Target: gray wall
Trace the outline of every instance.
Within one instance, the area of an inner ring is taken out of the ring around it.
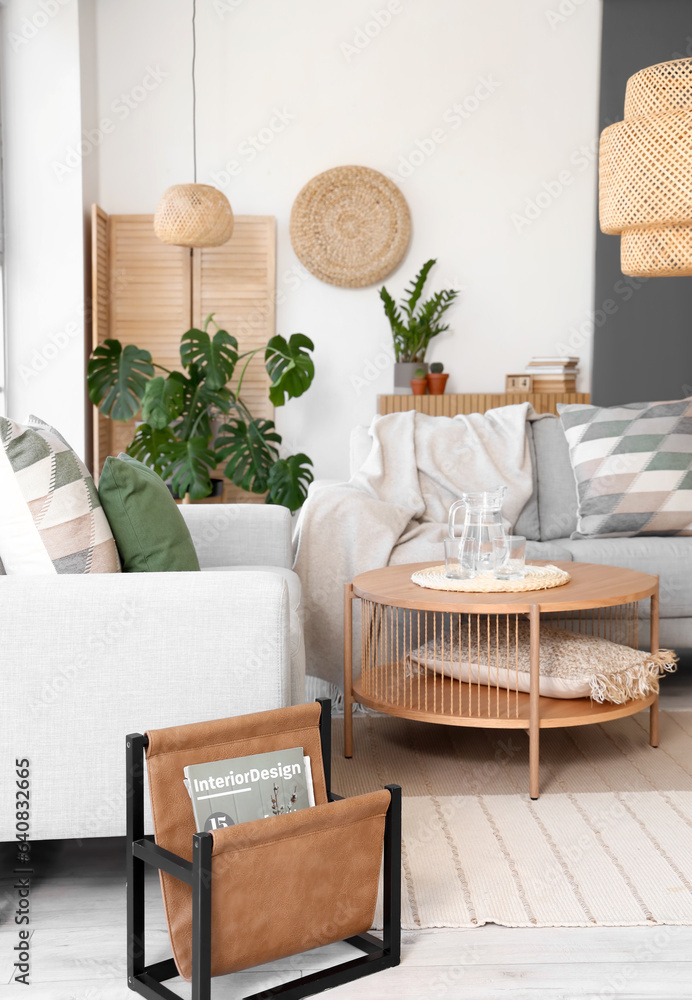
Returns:
[[[595,319],[592,394],[595,404],[610,405],[625,402],[678,398],[692,394],[692,277],[639,279],[625,277],[620,270],[620,238],[602,234],[599,227],[596,248]],[[612,122],[622,120],[626,82],[629,76],[644,67],[683,56],[692,56],[692,0],[604,0],[599,122],[601,129]],[[608,316],[602,306],[609,300],[616,304],[605,307],[613,314]]]

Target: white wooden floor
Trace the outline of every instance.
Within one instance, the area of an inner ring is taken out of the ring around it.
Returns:
[[[401,967],[332,991],[329,997],[410,1000],[434,998],[481,1000],[599,1000],[616,996],[619,1000],[692,1000],[692,927],[674,927],[514,929],[490,925],[475,929],[404,932]],[[35,844],[33,859],[40,877],[32,889],[31,990],[11,982],[17,933],[13,922],[14,896],[11,879],[0,879],[0,1000],[23,997],[33,1000],[123,1000],[134,995],[125,987],[123,840],[87,840],[81,849],[75,841]],[[259,969],[214,981],[213,997],[225,1000],[244,996],[354,956],[354,951],[344,944],[301,955]],[[150,927],[147,961],[157,961],[170,955],[158,884],[154,876],[148,884]],[[663,707],[692,710],[692,669],[666,681]],[[189,997],[189,987],[180,980],[168,984],[183,997]]]

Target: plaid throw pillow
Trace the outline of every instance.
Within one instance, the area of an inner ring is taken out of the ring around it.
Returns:
[[[601,536],[614,537],[642,535],[692,535],[692,398],[675,401],[631,404],[604,408],[582,404],[558,404],[561,422],[568,442],[578,495],[578,522],[572,538]]]
[[[55,429],[34,417],[29,417],[26,427],[0,416],[0,558],[7,574],[76,574],[120,572],[120,565],[114,539],[100,502],[93,479],[82,462]]]

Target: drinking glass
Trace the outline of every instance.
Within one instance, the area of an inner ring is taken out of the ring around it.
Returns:
[[[493,540],[494,574],[495,579],[502,580],[515,580],[522,579],[525,575],[525,557],[526,537],[517,535],[504,535]]]
[[[473,579],[476,574],[475,562],[476,544],[474,539],[463,537],[446,537],[444,541],[445,561],[445,577],[452,579]]]

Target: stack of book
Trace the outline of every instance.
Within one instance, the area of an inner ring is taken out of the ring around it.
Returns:
[[[560,356],[562,357],[533,357],[526,369],[526,374],[531,376],[533,392],[576,392],[576,381],[577,380],[579,357]]]

